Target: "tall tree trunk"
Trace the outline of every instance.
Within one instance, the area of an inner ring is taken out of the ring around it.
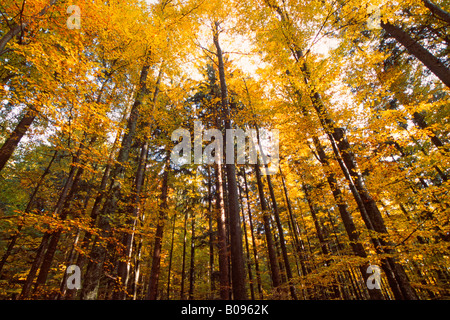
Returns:
[[[221,169],[219,164],[215,164],[216,188],[216,203],[218,238],[219,269],[220,297],[224,300],[229,300],[229,278],[228,255],[227,237],[226,226],[226,216],[224,204],[223,179]]]
[[[275,195],[270,177],[269,175],[266,176],[270,194],[272,201],[272,205],[276,223],[278,230],[280,242],[280,245],[284,262],[284,266],[286,270],[286,273],[289,284],[290,292],[291,295],[294,300],[298,300],[296,292],[295,287],[292,282],[292,278],[293,278],[289,260],[284,235],[284,231],[281,222],[279,214],[278,205],[276,201]]]
[[[150,273],[150,277],[147,295],[147,300],[156,300],[158,288],[158,283],[160,271],[161,250],[162,246],[162,241],[164,229],[165,222],[167,218],[168,200],[168,182],[170,161],[170,157],[167,156],[165,167],[162,179],[162,183],[160,201],[160,207],[158,213],[157,229],[156,229],[154,245],[152,257],[152,265]]]
[[[30,212],[34,204],[35,199],[37,194],[39,190],[43,184],[45,178],[48,174],[53,163],[57,156],[58,151],[56,150],[47,166],[36,185],[36,186],[28,202],[27,206],[24,211],[26,214]],[[7,248],[1,259],[0,264],[0,276],[2,270],[16,243],[19,237],[22,228],[22,224],[19,224],[16,232],[11,238]]]
[[[176,216],[174,213],[173,218],[172,232],[171,239],[171,245],[169,255],[169,264],[168,268],[167,285],[167,292],[166,290],[167,299],[170,300],[170,286],[171,274],[173,255],[174,244],[175,228]]]
[[[125,248],[124,257],[125,261],[121,260],[118,264],[118,277],[120,277],[120,288],[114,291],[113,299],[126,299],[126,290],[127,290],[130,272],[134,236],[140,212],[140,206],[141,192],[144,181],[145,173],[145,168],[147,163],[148,147],[148,142],[146,141],[142,146],[135,178],[131,197],[129,199],[128,213],[130,218],[127,224],[130,230],[124,234],[123,240],[123,244]]]
[[[186,210],[184,218],[184,231],[183,244],[182,263],[181,277],[180,294],[180,300],[185,300],[185,292],[184,288],[185,278],[185,273],[186,257],[186,253],[187,233],[187,228],[188,212],[188,208],[186,208]]]
[[[212,202],[213,198],[212,191],[212,186],[211,167],[207,165],[208,179],[208,221],[209,243],[209,260],[210,292],[213,297],[215,290],[214,267],[214,247],[213,224],[213,215]]]
[[[256,243],[254,234],[253,221],[252,214],[250,206],[249,190],[248,189],[247,178],[245,168],[241,171],[243,171],[244,183],[246,195],[247,203],[247,208],[249,216],[249,225],[251,233],[252,244],[253,250],[253,255],[255,263],[255,269],[257,281],[258,290],[260,297],[261,301],[264,297],[262,289],[261,275],[259,267],[259,262]]]
[[[44,257],[44,253],[48,243],[48,241],[51,235],[50,233],[46,232],[44,234],[40,244],[37,250],[35,259],[29,271],[26,279],[24,284],[22,288],[21,294],[19,295],[19,299],[22,300],[28,298],[29,295],[31,291],[32,284],[39,267],[41,264]]]
[[[121,128],[117,133],[104,171],[103,173],[101,182],[96,195],[94,203],[91,209],[90,218],[90,227],[94,228],[96,224],[98,216],[100,212],[102,202],[104,197],[107,190],[107,185],[110,177],[111,171],[113,167],[114,157],[117,150],[117,146],[122,130]],[[80,245],[82,252],[87,252],[92,237],[92,233],[89,232],[84,234],[84,236],[81,241],[81,245]],[[77,258],[76,264],[81,270],[85,263],[87,257],[86,254],[82,254],[80,253]],[[121,122],[123,122],[126,118],[131,109],[131,105],[127,107],[122,116]],[[72,299],[76,293],[76,290],[69,290],[67,295],[67,299]],[[99,99],[96,100],[100,101]]]
[[[193,301],[194,297],[194,293],[195,275],[195,214],[193,209],[191,217],[192,220],[191,223],[191,251],[190,260],[189,281],[189,294],[188,299]]]
[[[36,284],[35,291],[39,285],[45,282],[53,257],[60,234],[60,230],[55,231],[49,231],[45,232],[32,265],[22,289],[20,296],[21,299],[27,298],[31,290],[32,283],[36,275],[37,270],[41,267],[39,274],[39,279]],[[76,166],[82,151],[83,141],[79,147],[77,152],[72,161],[72,166],[63,188],[59,196],[58,201],[53,211],[54,215],[63,220],[65,219],[66,212],[64,208],[66,204],[66,200],[72,188],[77,170],[77,169],[81,169]],[[51,250],[46,253],[44,251],[48,248]],[[50,243],[47,242],[50,238]]]
[[[297,224],[294,218],[292,207],[287,188],[284,176],[280,166],[279,168],[283,187],[285,198],[287,205],[289,216],[290,221],[292,226],[293,236],[296,249],[300,257],[300,262],[303,275],[307,275],[308,271],[306,266],[305,261],[306,260],[303,253],[304,249],[303,248],[302,242],[300,239],[300,232]]]
[[[64,199],[60,204],[59,200],[57,206],[54,212],[56,215],[59,211],[59,217],[61,220],[65,220],[68,214],[70,203],[77,192],[78,188],[79,181],[84,169],[80,167],[80,168],[73,167],[69,175],[67,184],[70,189],[69,193],[65,196],[65,189],[60,198]],[[61,228],[57,230],[52,232],[52,235],[50,239],[44,259],[42,263],[38,277],[36,281],[34,291],[37,291],[38,287],[45,284],[50,270],[60,237],[61,237],[62,232]],[[76,172],[75,177],[71,176],[72,172]]]
[[[149,136],[145,136],[141,142],[142,145],[132,191],[132,195],[129,200],[128,213],[131,217],[130,221],[128,221],[129,227],[132,231],[124,233],[123,243],[125,250],[124,255],[125,261],[121,260],[118,265],[118,276],[120,279],[121,288],[118,289],[113,296],[116,299],[126,299],[126,292],[128,285],[132,254],[133,245],[136,226],[140,215],[140,205],[141,193],[145,178],[145,174],[148,154],[149,140]],[[163,71],[163,66],[161,66],[158,75],[152,100],[153,110],[156,103],[159,92],[159,88]],[[143,126],[144,128],[149,127],[151,128],[151,124],[145,123]]]
[[[368,257],[365,250],[359,239],[359,234],[354,223],[351,215],[348,210],[348,206],[342,196],[342,193],[337,184],[337,181],[333,173],[328,169],[329,163],[329,159],[324,150],[318,138],[314,135],[313,140],[317,154],[325,172],[326,177],[339,211],[341,219],[344,225],[344,227],[349,238],[352,251],[358,256],[364,258]],[[378,300],[382,300],[384,298],[380,289],[375,288],[373,289],[368,289],[371,299]],[[367,272],[368,263],[365,265],[360,267],[361,274],[366,283],[369,276],[370,276]]]
[[[390,36],[394,38],[407,49],[409,53],[413,55],[419,60],[433,73],[448,87],[450,88],[450,69],[448,68],[436,57],[415,40],[406,32],[399,27],[389,22],[382,21],[380,25]]]
[[[260,168],[259,169],[259,163],[255,165],[256,176],[259,194],[261,210],[262,211],[264,228],[267,244],[271,274],[272,282],[274,288],[278,289],[281,284],[281,280],[276,251],[270,224],[270,219],[269,215],[266,201],[264,193],[264,187],[262,182]]]
[[[236,178],[235,163],[226,163],[227,187],[228,191],[229,219],[230,243],[231,260],[232,268],[231,267],[233,297],[234,299],[241,300],[247,299],[247,293],[246,288],[244,260],[241,225],[240,222],[239,203]],[[225,71],[222,51],[219,42],[219,23],[215,21],[213,41],[217,51],[219,75],[221,94],[222,109],[225,119],[225,129],[232,129],[231,122],[231,117],[229,108],[227,87],[225,77]],[[234,143],[232,143],[233,156],[234,159]],[[226,149],[230,147],[228,145]]]
[[[240,184],[238,184],[239,189],[239,193],[241,205],[240,206],[243,219],[243,224],[244,234],[246,253],[247,264],[247,268],[248,272],[250,289],[251,299],[255,301],[255,296],[253,278],[251,264],[252,264],[250,254],[249,244],[247,231],[246,224],[243,201],[242,193],[242,189]]]
[[[115,166],[110,175],[110,185],[108,193],[108,197],[99,216],[98,226],[100,229],[100,235],[103,239],[109,237],[111,228],[110,223],[110,217],[114,215],[122,186],[120,181],[122,180],[125,173],[125,165],[128,160],[131,146],[136,134],[137,124],[139,117],[139,110],[142,104],[144,97],[148,94],[146,84],[147,79],[150,67],[150,63],[146,63],[142,68],[140,76],[139,87],[135,100],[131,109],[130,116],[127,123],[127,129],[122,139],[121,145]],[[96,244],[91,251],[91,257],[92,261],[85,272],[83,286],[81,295],[81,299],[91,300],[97,297],[100,278],[101,277],[103,264],[107,250],[105,246],[101,244]]]
[[[74,239],[67,259],[66,264],[68,266],[72,265],[75,255],[75,247],[77,246],[79,239],[80,233],[81,233],[80,229],[78,229]],[[60,285],[60,292],[57,293],[56,298],[56,299],[60,300],[64,299],[65,296],[67,291],[67,281],[68,275],[65,271]]]

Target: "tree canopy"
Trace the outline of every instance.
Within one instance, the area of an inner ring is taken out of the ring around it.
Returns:
[[[0,7],[0,299],[163,300],[261,299],[406,300],[449,299],[450,289],[450,5],[447,1],[263,0],[247,1],[225,0],[137,0],[129,1],[3,0]]]

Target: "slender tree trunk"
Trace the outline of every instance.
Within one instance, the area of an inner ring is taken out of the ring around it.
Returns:
[[[26,214],[30,212],[34,204],[35,199],[37,194],[39,190],[43,184],[45,178],[48,174],[53,163],[57,156],[58,152],[59,151],[55,151],[50,161],[45,170],[41,176],[28,202],[27,206],[24,211]],[[19,224],[16,232],[11,238],[7,248],[1,259],[0,264],[0,276],[2,270],[16,243],[19,237],[22,228],[22,224]]]
[[[78,186],[79,181],[84,169],[73,166],[69,174],[68,180],[55,209],[54,214],[59,214],[59,218],[62,220],[66,219],[68,214],[70,203],[77,192]],[[44,259],[42,263],[38,277],[36,281],[34,291],[37,291],[38,287],[44,285],[47,279],[58,243],[62,233],[61,229],[52,232],[52,235],[50,239]],[[69,193],[66,191],[70,189]]]
[[[191,253],[190,260],[189,281],[189,295],[188,299],[193,301],[194,297],[194,293],[195,275],[195,215],[194,211],[192,211],[191,220],[192,218],[191,225]]]
[[[213,225],[213,221],[212,196],[213,198],[212,191],[212,186],[211,167],[207,165],[208,177],[208,221],[209,243],[209,254],[210,288],[211,296],[213,296],[215,291],[214,266],[214,246]]]
[[[252,264],[250,256],[250,252],[249,245],[248,236],[247,232],[245,215],[242,194],[242,189],[240,184],[238,184],[239,189],[239,193],[241,205],[240,206],[243,219],[243,223],[244,235],[246,252],[247,266],[248,273],[251,297],[252,300],[255,300],[254,286],[253,279],[251,264]]]
[[[224,204],[224,200],[223,195],[224,195],[223,180],[220,165],[216,164],[215,166],[216,184],[216,204],[217,218],[218,240],[219,267],[219,271],[220,295],[221,299],[225,300],[229,300],[229,276],[228,257],[228,253],[226,229],[226,216]]]
[[[167,299],[170,300],[170,286],[171,274],[173,255],[174,244],[175,228],[176,216],[174,213],[173,218],[172,232],[171,239],[171,244],[169,256],[168,276],[167,277],[167,292],[166,290]]]
[[[77,246],[79,239],[80,233],[80,229],[78,229],[71,247],[68,258],[67,259],[67,263],[65,263],[69,266],[72,265],[75,255],[75,247]],[[65,296],[67,291],[67,281],[68,275],[65,271],[60,285],[60,292],[57,294],[56,299],[60,300],[64,299]]]
[[[275,246],[271,229],[270,224],[270,219],[264,193],[264,187],[262,182],[260,168],[259,169],[259,163],[255,165],[256,176],[259,194],[261,208],[263,216],[263,221],[268,251],[272,282],[274,288],[278,289],[281,284],[281,280]]]
[[[233,298],[239,300],[243,300],[247,299],[247,293],[246,288],[244,260],[241,225],[240,222],[239,203],[236,178],[235,164],[226,163],[227,186],[228,192],[229,218],[230,243],[231,261],[232,266],[231,270],[232,280]],[[222,109],[225,117],[225,129],[232,129],[228,99],[227,84],[226,86],[224,64],[222,52],[219,42],[219,23],[215,22],[213,41],[217,51],[219,75],[221,94]],[[234,142],[232,145],[233,157],[234,159]]]
[[[188,210],[186,207],[186,210],[184,220],[184,230],[183,245],[182,264],[181,276],[180,295],[180,300],[185,300],[185,292],[184,288],[185,278],[186,253],[187,233],[187,226],[188,214]]]
[[[293,278],[287,251],[286,244],[284,236],[284,231],[281,222],[279,214],[278,205],[275,196],[271,180],[269,175],[266,176],[270,194],[272,200],[273,212],[274,212],[275,220],[278,230],[280,242],[280,245],[284,262],[284,266],[286,270],[286,273],[289,284],[290,292],[291,295],[294,300],[298,300],[296,292],[295,287],[292,282],[292,278]]]
[[[114,159],[115,154],[117,150],[117,146],[122,130],[118,130],[104,171],[101,182],[96,195],[94,203],[91,209],[90,218],[90,227],[93,228],[95,227],[99,213],[101,208],[101,204],[106,192],[108,183],[113,165]],[[89,232],[84,234],[84,237],[82,238],[80,247],[83,252],[87,252],[92,237],[92,233]],[[81,270],[85,263],[87,257],[86,254],[82,254],[80,253],[77,258],[76,264]],[[121,122],[125,120],[130,110],[131,106],[130,104],[123,114]],[[67,295],[67,299],[72,299],[76,293],[76,290],[69,290],[69,293]],[[92,266],[92,263],[89,264]],[[99,99],[96,100],[100,101]]]
[[[33,281],[38,269],[41,264],[44,257],[44,253],[47,246],[48,241],[51,235],[50,233],[46,232],[44,234],[36,253],[36,257],[29,271],[21,292],[19,299],[22,300],[28,298],[29,294],[30,294]]]
[[[146,84],[150,66],[149,64],[145,64],[141,71],[138,91],[135,100],[131,109],[130,116],[127,123],[127,129],[122,139],[121,146],[117,158],[117,162],[110,175],[110,185],[108,193],[109,195],[104,205],[98,221],[98,226],[100,230],[100,237],[105,238],[110,236],[111,225],[110,216],[114,215],[121,189],[121,181],[125,173],[125,164],[128,160],[131,146],[136,134],[137,124],[139,117],[139,110],[144,98],[148,94]],[[92,262],[89,264],[85,273],[83,286],[81,295],[81,299],[86,300],[96,299],[98,293],[99,283],[102,272],[103,263],[107,252],[105,245],[97,244],[92,248],[91,253]]]
[[[171,157],[167,156],[166,163],[162,179],[162,183],[160,201],[160,208],[158,214],[158,219],[153,252],[152,259],[152,265],[150,273],[150,278],[147,295],[147,300],[156,300],[158,288],[158,283],[160,271],[161,250],[162,246],[162,241],[164,229],[165,222],[167,218],[168,200],[168,182],[169,172],[170,158]]]
[[[342,197],[342,193],[338,186],[334,175],[328,168],[329,164],[329,160],[318,138],[314,136],[313,139],[314,144],[319,160],[324,168],[328,183],[338,207],[339,213],[350,241],[350,245],[354,253],[358,256],[364,258],[368,257],[365,250],[359,239],[359,233],[358,233],[352,217],[348,210],[348,206],[347,205]],[[368,289],[371,299],[378,300],[384,299],[381,290],[376,288],[372,289]],[[363,278],[366,282],[370,275],[367,272],[367,263],[365,266],[361,266],[360,270]]]
[[[128,223],[128,227],[132,230],[124,234],[123,243],[125,250],[124,255],[125,261],[119,261],[118,266],[118,277],[120,277],[120,288],[114,291],[113,299],[126,299],[126,290],[127,290],[130,272],[132,253],[134,239],[134,235],[140,212],[140,196],[145,176],[145,168],[147,163],[148,147],[148,142],[146,141],[142,146],[133,187],[132,195],[129,200],[131,204],[128,207],[128,212],[131,217],[130,221]]]
[[[297,251],[300,257],[300,262],[302,270],[303,275],[307,275],[309,273],[307,268],[305,264],[305,260],[306,260],[303,253],[304,250],[302,242],[300,238],[300,232],[297,224],[294,218],[292,207],[288,192],[285,181],[285,179],[280,166],[280,169],[279,167],[283,187],[284,191],[285,198],[287,205],[290,220],[292,225],[292,229],[294,237],[294,242],[296,246]]]
[[[22,299],[27,298],[30,293],[31,287],[37,271],[40,267],[39,277],[34,290],[36,290],[39,285],[44,283],[46,279],[57,243],[59,239],[60,230],[54,231],[47,231],[43,237],[37,253],[22,289],[20,297]],[[82,148],[82,143],[81,143],[76,154],[73,159],[71,169],[61,192],[57,203],[53,211],[54,215],[59,217],[64,221],[66,213],[64,209],[66,202],[66,200],[73,185],[76,173],[78,168],[74,165],[78,163]],[[47,248],[51,249],[48,253],[44,253]],[[50,243],[47,242],[50,238]]]
[[[253,250],[253,255],[255,263],[255,269],[257,281],[258,290],[261,301],[264,297],[262,289],[261,275],[259,267],[259,262],[256,243],[254,233],[252,214],[250,206],[250,202],[249,193],[245,168],[243,169],[244,183],[245,188],[247,203],[247,208],[249,216],[249,225],[251,233],[252,244]]]

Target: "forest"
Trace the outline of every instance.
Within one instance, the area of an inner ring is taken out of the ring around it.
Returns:
[[[450,2],[443,0],[128,0],[1,0],[0,14],[0,300],[450,300],[450,21]]]

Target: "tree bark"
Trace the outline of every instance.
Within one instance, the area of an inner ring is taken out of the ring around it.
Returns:
[[[278,289],[281,284],[281,280],[277,257],[272,233],[270,223],[270,219],[264,193],[264,187],[262,182],[260,168],[259,169],[259,163],[255,165],[256,176],[259,194],[261,210],[262,211],[264,228],[267,244],[271,274],[272,282],[274,288]]]
[[[162,179],[162,183],[160,201],[160,208],[158,214],[158,218],[157,227],[155,235],[154,247],[153,251],[152,260],[152,265],[150,273],[150,278],[147,295],[147,300],[156,300],[158,288],[158,283],[160,271],[160,265],[161,255],[162,241],[163,235],[165,222],[167,218],[168,200],[168,182],[169,172],[170,158],[168,155]]]
[[[167,297],[167,300],[170,300],[170,286],[171,274],[173,255],[174,244],[175,228],[176,216],[174,213],[173,218],[172,232],[171,239],[171,243],[169,255],[168,275],[167,278],[167,289],[166,293]]]
[[[240,184],[238,184],[239,190],[239,195],[241,204],[240,206],[243,219],[243,227],[245,244],[246,252],[247,268],[249,280],[251,299],[251,300],[255,300],[255,296],[253,278],[252,270],[251,265],[252,264],[250,254],[249,244],[247,231],[246,224],[243,201],[242,193],[242,189]]]
[[[280,245],[284,262],[284,266],[286,270],[287,280],[288,278],[290,293],[293,300],[298,300],[295,287],[292,282],[292,278],[293,278],[287,251],[286,244],[284,236],[284,231],[281,222],[279,214],[278,205],[275,196],[271,180],[269,175],[266,176],[270,194],[272,201],[272,205],[276,223],[278,230],[280,242]]]
[[[229,300],[229,276],[228,257],[228,253],[226,225],[226,216],[224,204],[223,180],[220,165],[216,164],[215,163],[216,186],[216,203],[218,238],[219,269],[220,297],[224,300]]]
[[[185,300],[185,292],[184,288],[185,278],[186,255],[186,251],[187,233],[187,228],[188,212],[188,208],[186,208],[186,210],[184,218],[184,226],[183,231],[184,229],[183,243],[182,264],[181,276],[180,295],[180,300]]]
[[[122,139],[120,148],[116,164],[110,175],[110,186],[108,192],[108,197],[99,216],[98,226],[100,229],[100,237],[107,238],[110,234],[110,219],[107,215],[113,216],[116,210],[117,202],[120,195],[121,187],[120,181],[122,180],[125,172],[125,165],[128,160],[131,146],[136,134],[137,123],[139,118],[139,110],[142,104],[144,97],[148,94],[147,89],[146,82],[151,64],[146,63],[143,67],[140,74],[139,87],[136,97],[130,112],[130,116],[127,123],[127,129]],[[89,265],[85,273],[83,286],[81,296],[82,300],[91,300],[97,297],[100,278],[102,273],[102,268],[106,253],[106,247],[100,243],[92,247],[91,254],[92,261]]]
[[[139,157],[138,164],[134,181],[132,193],[129,200],[128,213],[131,218],[128,222],[129,227],[132,231],[124,233],[123,243],[125,250],[124,255],[125,261],[121,260],[118,264],[118,277],[120,277],[120,288],[114,292],[113,298],[118,299],[125,299],[130,273],[131,261],[133,250],[133,245],[136,227],[140,213],[141,192],[144,184],[146,167],[147,163],[149,142],[149,138],[146,134],[141,142],[141,152]],[[152,100],[153,107],[156,103],[159,92],[159,88],[162,76],[163,65],[161,66],[158,75]],[[142,127],[151,127],[150,123],[145,123]]]
[[[450,13],[444,10],[429,0],[421,0],[424,5],[437,17],[442,20],[450,24]]]
[[[255,270],[257,281],[258,290],[261,301],[264,297],[262,289],[261,276],[259,266],[259,262],[256,243],[254,233],[253,222],[252,213],[250,207],[250,202],[248,186],[246,173],[244,167],[243,171],[244,183],[247,202],[247,206],[249,218],[249,224],[251,235],[253,251],[253,255],[255,263]]]
[[[17,147],[20,141],[36,117],[37,116],[37,112],[31,108],[28,108],[25,114],[17,125],[13,132],[11,134],[0,149],[0,171],[3,169],[7,162],[10,158]]]
[[[210,275],[209,273],[210,279],[210,293],[213,297],[215,290],[214,267],[214,247],[213,224],[213,215],[212,202],[213,198],[212,191],[212,186],[211,167],[209,166],[207,167],[208,175],[208,221],[209,243],[209,267]]]
[[[359,239],[359,234],[353,221],[351,214],[349,213],[347,205],[342,197],[342,193],[337,184],[337,180],[332,172],[328,172],[329,160],[318,138],[314,136],[313,139],[314,143],[319,159],[324,169],[326,177],[339,211],[345,229],[350,241],[350,246],[355,254],[360,257],[365,258],[367,257],[365,250]],[[384,298],[380,289],[373,288],[375,289],[368,289],[371,299],[376,300],[383,300]],[[361,274],[365,282],[368,280],[369,275],[366,271],[369,264],[360,267]]]
[[[426,49],[415,40],[406,32],[399,27],[388,22],[381,21],[380,26],[390,35],[394,38],[407,49],[409,53],[413,55],[419,60],[434,74],[448,87],[450,88],[450,69],[445,66],[441,61]]]
[[[59,151],[55,151],[52,157],[45,170],[41,176],[28,202],[27,206],[24,211],[25,213],[29,213],[33,207],[36,195],[43,183],[45,178],[48,174],[53,163],[57,156],[58,152]],[[12,236],[7,248],[1,259],[0,264],[0,276],[2,270],[16,243],[20,235],[21,230],[23,226],[20,224],[17,229],[16,233]]]
[[[247,299],[246,283],[245,279],[246,275],[244,263],[244,259],[241,226],[240,222],[239,203],[236,178],[235,164],[226,163],[226,169],[228,196],[229,218],[230,243],[231,261],[232,269],[231,267],[233,298],[239,300],[243,300]],[[232,129],[228,99],[228,94],[225,76],[224,64],[222,51],[219,42],[219,23],[215,22],[213,41],[217,51],[219,75],[219,79],[221,91],[221,95],[222,111],[225,117],[225,129]],[[233,151],[234,154],[234,146]]]
[[[195,275],[195,215],[194,211],[192,211],[191,220],[192,218],[191,225],[191,248],[189,278],[189,294],[188,299],[193,301],[194,297],[194,293]]]

